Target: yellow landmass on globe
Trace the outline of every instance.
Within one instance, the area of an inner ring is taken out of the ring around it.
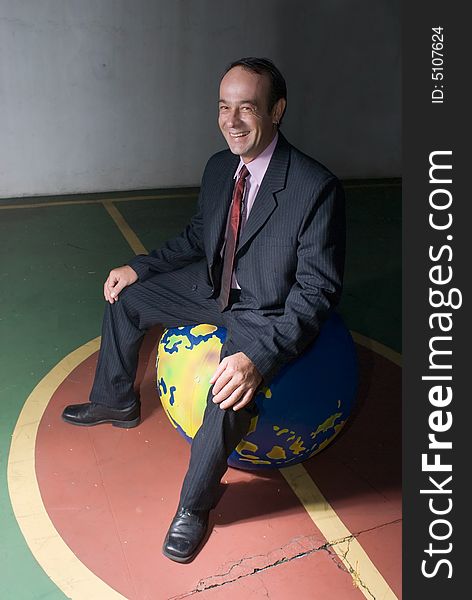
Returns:
[[[175,345],[179,344],[185,339],[184,336],[176,335],[171,335],[165,342],[161,341],[160,344],[165,350],[169,352],[171,350],[175,347]]]
[[[270,399],[272,396],[272,392],[270,388],[271,387],[263,386],[265,387],[261,388],[257,394],[263,394],[266,399]]]
[[[236,450],[240,456],[242,461],[248,461],[254,464],[271,464],[270,461],[265,460],[260,458],[256,455],[254,453],[258,451],[258,446],[254,444],[243,439],[236,448]],[[252,452],[253,454],[247,454],[246,452]]]
[[[193,327],[190,331],[190,333],[196,337],[203,336],[205,336],[216,331],[217,331],[217,327],[213,325],[204,324],[200,324]]]
[[[301,436],[298,436],[297,440],[290,445],[289,448],[292,452],[292,453],[297,455],[306,450],[306,447],[304,447],[303,442]]]
[[[330,437],[322,441],[319,445],[315,445],[314,449],[310,454],[308,458],[310,458],[322,450],[334,440],[334,439],[339,433],[343,427],[346,422],[345,420],[344,420],[333,426],[335,427],[334,428],[335,433]]]
[[[329,417],[321,424],[318,427],[315,431],[310,434],[311,438],[315,439],[318,434],[324,432],[328,431],[329,429],[334,428],[336,420],[342,416],[342,413],[335,413]]]
[[[257,415],[251,419],[250,426],[248,431],[246,435],[248,435],[256,430],[257,424],[259,417],[259,415]]]
[[[265,455],[268,457],[274,460],[286,459],[286,453],[284,449],[280,446],[273,446],[273,448]]]

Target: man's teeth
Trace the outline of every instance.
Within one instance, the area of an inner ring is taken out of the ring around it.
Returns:
[[[236,138],[238,137],[242,137],[247,135],[247,132],[244,133],[230,134],[231,136]]]

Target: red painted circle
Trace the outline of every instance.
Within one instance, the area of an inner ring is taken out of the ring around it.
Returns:
[[[61,421],[60,415],[65,405],[87,401],[97,358],[96,353],[74,369],[53,395],[42,418],[36,441],[36,472],[44,505],[59,534],[83,563],[103,580],[126,597],[134,600],[179,598],[196,590],[203,590],[198,597],[232,599],[249,593],[254,597],[286,598],[287,594],[313,598],[363,598],[362,593],[353,586],[351,577],[334,554],[314,551],[326,541],[279,472],[256,474],[229,469],[225,479],[228,483],[211,521],[212,534],[195,561],[187,565],[175,564],[161,555],[161,545],[177,504],[180,486],[188,464],[189,446],[172,428],[159,404],[155,384],[155,336],[145,340],[138,376],[141,396],[143,423],[130,431],[104,425],[91,428],[74,427]],[[357,538],[399,598],[401,593],[400,570],[401,543],[400,525],[380,526],[401,519],[400,474],[400,369],[387,360],[360,347],[361,374],[360,411],[336,442],[304,465],[346,526],[353,532],[372,530]],[[303,560],[289,560],[305,552]],[[265,568],[282,560],[277,568]],[[263,568],[256,576],[250,574]]]

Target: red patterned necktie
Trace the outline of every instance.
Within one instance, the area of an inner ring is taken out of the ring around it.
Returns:
[[[228,304],[234,263],[234,259],[241,219],[241,209],[245,186],[245,181],[249,173],[248,169],[243,165],[234,189],[231,207],[224,253],[220,294],[218,298],[218,305],[222,311]]]

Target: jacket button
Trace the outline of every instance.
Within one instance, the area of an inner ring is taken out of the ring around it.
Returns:
[[[197,290],[197,285],[193,284],[195,285],[192,285],[192,290],[195,291]]]

